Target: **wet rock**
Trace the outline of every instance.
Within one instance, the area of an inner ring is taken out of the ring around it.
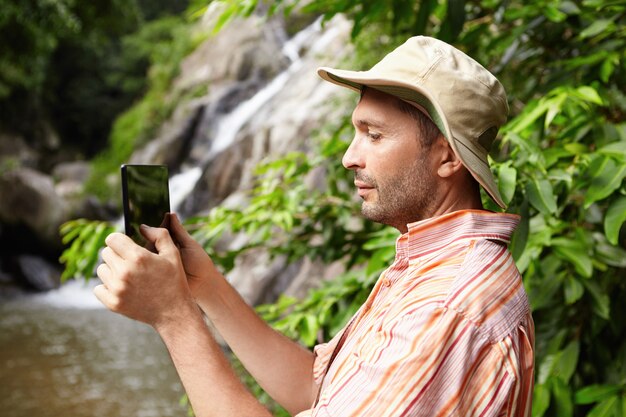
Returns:
[[[287,58],[282,54],[280,49],[284,38],[284,30],[274,21],[269,21],[254,16],[248,19],[237,19],[224,28],[216,35],[210,37],[189,56],[182,62],[180,74],[174,84],[174,91],[193,89],[198,86],[209,86],[211,94],[226,85],[244,81],[255,76],[268,80],[289,64]],[[212,22],[208,21],[205,25],[210,26]]]
[[[25,166],[34,168],[38,165],[40,158],[39,154],[32,148],[28,145],[22,136],[12,134],[5,132],[0,132],[0,166],[4,170],[13,169],[19,166]]]
[[[30,287],[36,291],[47,291],[59,287],[61,273],[57,265],[55,265],[38,256],[28,255],[21,255],[17,257],[17,262],[20,274],[19,275],[23,280],[26,287]]]
[[[58,233],[58,228],[67,218],[68,208],[66,202],[57,194],[52,178],[33,169],[22,167],[3,173],[0,177],[0,218],[0,222],[14,225],[23,224],[33,231],[42,241],[46,242],[51,246],[60,246],[60,239]]]
[[[167,164],[171,172],[176,171],[188,155],[191,145],[191,141],[196,130],[205,106],[196,102],[192,102],[185,105],[181,105],[175,113],[173,117],[163,125],[158,136],[132,155],[128,163],[135,164]]]

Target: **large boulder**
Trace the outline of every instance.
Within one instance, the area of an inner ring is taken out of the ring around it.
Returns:
[[[26,166],[34,168],[38,165],[41,156],[30,146],[26,142],[22,136],[5,132],[0,132],[0,166],[3,169],[7,169],[14,168],[18,166]]]
[[[34,232],[42,241],[47,243],[51,246],[60,246],[60,240],[57,228],[68,218],[68,207],[66,203],[57,193],[51,177],[28,167],[21,167],[2,173],[0,178],[0,222],[11,225],[24,225]]]
[[[31,168],[21,167],[4,172],[0,176],[0,239],[0,275],[2,279],[0,293],[6,294],[18,288],[40,291],[45,291],[58,287],[60,280],[60,269],[57,262],[62,246],[58,230],[59,226],[68,219],[69,208],[67,203],[57,192],[51,177]]]

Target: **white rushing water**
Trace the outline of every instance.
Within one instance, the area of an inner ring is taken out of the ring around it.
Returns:
[[[303,46],[322,30],[320,18],[285,42],[282,48],[282,52],[290,61],[290,65],[249,99],[244,101],[237,106],[228,114],[224,116],[218,121],[215,133],[211,134],[213,140],[210,148],[206,155],[197,166],[182,171],[170,179],[171,193],[177,197],[171,197],[172,210],[175,211],[185,199],[193,190],[203,171],[215,156],[233,144],[242,128],[247,124],[264,105],[283,89],[290,79],[302,66],[302,59],[299,53]],[[320,50],[319,43],[324,44],[328,37],[323,36],[313,44],[312,50]]]
[[[102,309],[104,307],[93,293],[93,288],[101,282],[96,278],[92,278],[87,282],[81,279],[69,280],[57,289],[34,295],[27,297],[30,303],[59,308],[82,309]]]
[[[169,179],[170,199],[170,207],[172,212],[176,212],[185,199],[193,190],[196,184],[202,175],[202,167],[196,166],[173,176]]]

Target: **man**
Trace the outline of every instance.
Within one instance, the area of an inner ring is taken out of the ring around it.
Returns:
[[[519,217],[482,210],[478,183],[498,205],[505,207],[487,162],[487,151],[509,112],[503,87],[488,71],[460,51],[434,38],[412,37],[369,71],[357,72],[321,68],[318,74],[328,81],[360,91],[362,96],[351,117],[357,133],[342,160],[345,167],[355,172],[355,181],[365,217],[397,228],[402,234],[396,245],[396,260],[381,276],[368,299],[342,332],[312,353],[272,330],[252,311],[218,271],[200,246],[186,233],[174,215],[170,230],[143,227],[142,233],[157,246],[157,254],[148,252],[120,233],[108,236],[98,273],[104,284],[95,288],[96,295],[109,309],[152,325],[165,341],[197,416],[257,416],[270,415],[240,383],[204,324],[200,309],[206,314],[250,373],[275,400],[297,416],[529,416],[533,383],[534,330],[528,302],[518,272],[506,248]]]

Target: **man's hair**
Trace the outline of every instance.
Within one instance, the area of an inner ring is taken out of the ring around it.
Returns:
[[[435,124],[420,110],[408,103],[398,98],[396,98],[395,102],[399,110],[412,117],[417,123],[421,133],[421,142],[424,148],[429,148],[441,133]]]
[[[420,138],[422,146],[427,149],[433,144],[441,132],[433,122],[422,112],[412,105],[397,97],[393,96],[394,102],[397,108],[404,113],[412,117],[417,123],[419,130],[421,133]],[[361,98],[368,87],[364,85],[361,90]]]

